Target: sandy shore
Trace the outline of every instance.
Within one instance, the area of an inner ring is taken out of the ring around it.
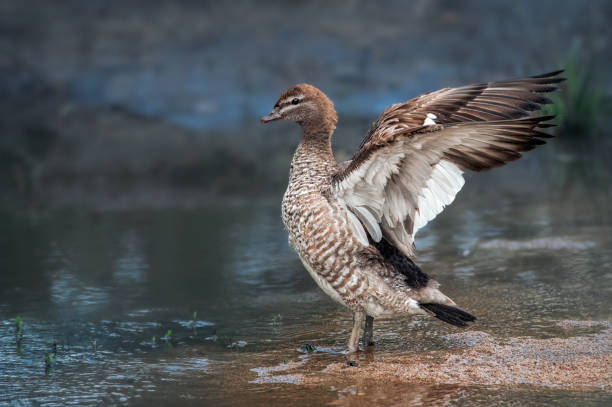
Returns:
[[[352,366],[344,360],[329,364],[321,371],[317,369],[308,369],[304,362],[283,365],[281,376],[291,375],[291,382],[306,385],[324,384],[347,379],[400,382],[439,385],[532,385],[568,389],[596,389],[610,391],[612,387],[612,330],[610,322],[562,321],[558,325],[567,330],[568,337],[546,339],[522,338],[498,339],[484,332],[470,331],[444,336],[448,344],[447,349],[397,357],[387,353],[368,350],[353,356],[357,366]],[[269,370],[269,377],[258,377],[259,382],[275,382],[274,370]],[[570,336],[576,332],[580,336]],[[576,330],[590,332],[585,334]]]

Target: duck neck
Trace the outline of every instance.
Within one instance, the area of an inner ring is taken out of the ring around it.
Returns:
[[[309,131],[309,129],[303,128],[303,135],[298,149],[304,149],[309,154],[323,158],[333,158],[333,154],[331,144],[331,138],[333,130],[329,131],[321,129],[317,131]]]
[[[303,136],[294,156],[291,167],[290,179],[309,177],[315,177],[322,180],[327,179],[331,174],[337,170],[337,164],[331,146],[331,137],[335,128],[335,123],[326,125],[321,123],[316,124],[304,123],[300,123],[303,130]]]

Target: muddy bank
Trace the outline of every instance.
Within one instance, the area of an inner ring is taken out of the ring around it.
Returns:
[[[283,369],[271,369],[267,378],[263,378],[259,370],[257,382],[284,382],[273,377],[277,370],[285,377],[291,377],[291,382],[310,385],[349,380],[364,380],[374,382],[393,382],[435,385],[500,385],[505,386],[528,385],[587,390],[595,389],[612,391],[612,374],[610,370],[612,363],[612,330],[609,322],[563,321],[558,324],[568,330],[568,335],[576,334],[578,329],[591,331],[587,333],[563,338],[537,339],[522,337],[500,340],[485,332],[475,331],[464,332],[445,336],[446,350],[404,355],[397,357],[389,353],[378,353],[374,350],[362,352],[354,357],[357,366],[351,366],[344,360],[329,364],[321,371],[306,373],[300,372],[303,363],[285,365]]]

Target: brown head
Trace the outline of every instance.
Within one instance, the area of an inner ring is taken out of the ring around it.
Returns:
[[[287,120],[296,122],[301,125],[305,133],[318,133],[322,132],[330,135],[335,128],[337,121],[337,114],[334,108],[333,102],[321,91],[312,85],[306,84],[298,84],[282,93],[271,112],[266,116],[261,119],[262,124],[277,120]]]

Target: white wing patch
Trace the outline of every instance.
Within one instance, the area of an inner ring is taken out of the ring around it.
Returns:
[[[415,215],[412,237],[420,229],[437,216],[448,204],[452,203],[456,195],[465,183],[463,176],[463,172],[454,164],[446,160],[442,160],[434,166],[430,178],[427,180],[426,185],[419,193],[418,200],[418,210]]]
[[[362,230],[366,229],[372,239],[377,242],[381,240],[383,236],[380,223],[384,207],[384,199],[380,199],[390,177],[399,171],[399,164],[404,156],[401,152],[402,142],[398,142],[394,149],[382,149],[372,159],[365,162],[356,170],[349,175],[342,183],[342,187],[336,190],[337,195],[346,205],[348,211],[357,221],[353,228],[357,229],[357,224]],[[366,235],[365,239],[366,245],[370,245]],[[356,236],[361,235],[358,230]]]
[[[432,113],[428,113],[426,116],[426,118],[424,121],[423,125],[426,126],[434,125],[437,123],[433,120],[437,118],[437,116],[436,115]]]
[[[368,236],[377,243],[384,236],[405,253],[411,253],[415,234],[453,201],[457,193],[464,186],[463,172],[454,164],[441,158],[434,166],[429,163],[437,158],[428,158],[422,151],[410,153],[402,139],[391,146],[380,150],[355,170],[336,187],[335,191],[340,201],[346,205],[349,221],[356,237],[365,245],[369,245]]]
[[[380,227],[379,222],[374,215],[367,206],[356,206],[352,208],[356,215],[362,222],[368,231],[370,235],[375,242],[379,242],[382,237],[382,233]]]

